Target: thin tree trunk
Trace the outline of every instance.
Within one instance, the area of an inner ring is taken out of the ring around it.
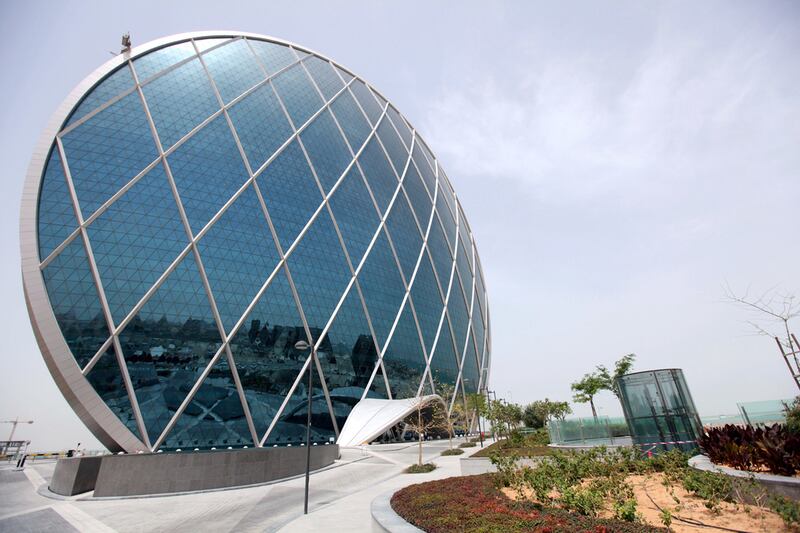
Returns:
[[[418,411],[418,430],[419,428],[418,435],[419,446],[418,453],[418,464],[421,468],[422,464],[422,431],[421,412],[421,408]]]
[[[596,421],[598,417],[593,401],[593,398],[589,398],[591,399],[589,400],[593,416],[593,417]]]

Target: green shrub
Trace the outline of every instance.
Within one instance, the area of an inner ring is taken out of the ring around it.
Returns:
[[[464,450],[459,448],[454,448],[443,451],[441,454],[443,456],[451,456],[460,455],[464,453]]]
[[[471,442],[465,442],[460,444],[459,447],[462,448],[468,448],[475,447],[477,443],[469,441]]]
[[[414,464],[405,469],[406,473],[414,474],[423,473],[428,473],[436,469],[438,467],[433,463],[425,463],[421,465]]]
[[[800,502],[792,500],[783,496],[774,496],[769,503],[769,507],[781,517],[787,526],[791,526],[796,524],[800,524]]]
[[[791,405],[786,411],[786,426],[788,431],[795,434],[800,434],[800,396],[796,397]]]

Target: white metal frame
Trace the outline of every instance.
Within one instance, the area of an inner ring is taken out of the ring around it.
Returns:
[[[264,435],[258,436],[229,344],[276,275],[284,270],[309,341],[313,339],[287,261],[323,209],[331,219],[352,276],[318,339],[318,345],[333,324],[349,291],[355,287],[379,355],[363,396],[369,391],[380,369],[389,398],[393,396],[383,360],[406,304],[411,310],[426,366],[416,396],[424,395],[425,380],[436,393],[430,369],[443,326],[449,327],[453,344],[457,343],[450,321],[448,304],[454,284],[468,299],[468,325],[463,347],[454,345],[459,371],[455,389],[464,395],[463,369],[469,341],[475,342],[472,325],[477,286],[475,277],[482,274],[474,240],[453,188],[415,129],[393,108],[404,124],[396,124],[387,112],[390,102],[367,82],[325,56],[286,41],[252,33],[221,31],[183,33],[155,40],[114,57],[81,81],[55,111],[37,144],[29,166],[23,192],[20,221],[23,286],[32,326],[47,366],[68,402],[88,428],[112,451],[153,451],[159,448],[212,369],[223,356],[227,359],[253,442],[263,447],[310,363],[309,355]],[[189,253],[194,255],[223,342],[160,435],[148,435],[117,336]],[[189,242],[122,321],[116,324],[109,309],[86,228],[149,171],[159,163],[164,166]],[[93,212],[84,217],[72,181],[61,137],[115,102],[136,92],[142,101],[159,156]],[[250,185],[255,190],[281,259],[227,335],[196,244]],[[192,232],[166,158],[208,123],[221,115],[225,118],[250,177],[199,232]],[[61,334],[45,287],[42,271],[75,239],[81,237],[109,330],[109,339],[81,370]],[[171,146],[162,147],[141,87],[198,57],[221,107]],[[293,243],[283,251],[256,178],[296,138],[324,198]],[[349,92],[372,130],[360,147],[352,147],[334,113],[330,113],[353,159],[326,194],[299,135],[345,91]],[[437,198],[444,191],[453,195],[454,214],[449,202],[444,202],[456,223],[457,232],[453,249],[448,249],[452,262],[447,281],[432,263],[443,307],[429,354],[411,295],[412,288],[424,254],[429,254],[428,237],[438,212]],[[258,169],[252,169],[228,113],[229,108],[263,85],[270,85],[294,133]],[[379,347],[358,277],[380,233],[384,231],[406,290],[384,345]],[[59,151],[78,227],[44,259],[39,257],[37,224],[39,190],[52,145]],[[381,220],[359,264],[353,265],[329,200],[355,164]],[[203,59],[206,54],[237,39],[244,39],[265,77],[226,105]],[[137,438],[99,397],[85,377],[112,343],[141,437]],[[310,80],[324,103],[305,123],[295,126],[272,80],[282,72],[299,64]],[[398,195],[406,196],[423,241],[413,273],[404,273],[386,222]],[[382,214],[357,158],[374,136],[399,181],[393,195]],[[134,78],[134,87],[116,96],[63,129],[59,129],[81,98],[108,74],[126,63]],[[183,41],[192,42],[196,53],[139,83],[132,60],[154,50]],[[428,186],[418,167],[427,164],[435,179],[431,212],[424,226],[404,188],[407,169],[413,164],[429,196]],[[298,58],[270,76],[249,41],[258,40],[289,46]],[[313,55],[331,64],[344,86],[327,100],[304,64],[305,59]],[[489,372],[491,339],[487,294],[483,294],[484,345],[476,348],[480,378],[478,390],[485,388]],[[404,169],[397,169],[376,131],[380,125],[388,122],[408,152]],[[382,112],[374,125],[349,87],[358,79],[375,95]],[[459,247],[463,241],[470,246],[471,284],[465,286],[456,266]],[[336,434],[339,433],[323,371],[318,361],[316,367]],[[221,37],[229,39],[201,51],[195,39]],[[407,126],[411,134],[410,146],[399,132],[399,128]],[[424,161],[416,161],[411,156],[418,145]],[[341,70],[354,77],[348,80],[341,76]],[[450,408],[458,395],[454,393]]]

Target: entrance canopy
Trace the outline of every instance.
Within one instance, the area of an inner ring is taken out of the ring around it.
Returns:
[[[340,432],[337,444],[344,447],[351,447],[369,443],[387,431],[417,409],[420,404],[425,405],[438,401],[443,401],[439,395],[428,395],[414,398],[391,400],[366,398],[357,403],[352,410]]]

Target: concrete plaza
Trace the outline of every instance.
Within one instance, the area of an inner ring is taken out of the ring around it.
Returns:
[[[460,459],[479,451],[479,447],[465,449],[465,455],[441,457],[440,453],[449,447],[448,440],[425,442],[423,449],[424,461],[434,462],[440,467],[428,474],[406,474],[402,471],[417,460],[418,447],[414,442],[341,449],[341,458],[330,467],[312,474],[308,515],[303,516],[303,498],[304,480],[302,476],[269,484],[245,488],[167,496],[117,499],[93,499],[90,493],[71,498],[55,499],[45,495],[47,483],[52,476],[56,462],[30,462],[23,472],[14,471],[11,464],[0,466],[0,532],[79,531],[92,532],[231,531],[244,532],[373,531],[369,505],[377,496],[414,483],[460,475]],[[454,446],[464,440],[455,439]]]

